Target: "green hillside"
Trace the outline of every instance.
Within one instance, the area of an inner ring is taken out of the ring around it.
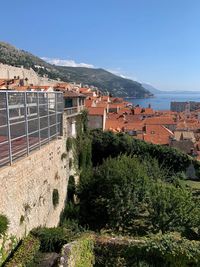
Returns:
[[[153,95],[139,83],[113,74],[103,69],[97,69],[78,67],[69,67],[57,66],[50,64],[26,51],[18,49],[11,45],[0,41],[0,61],[1,63],[19,67],[20,66],[24,66],[24,68],[31,68],[35,70],[40,76],[46,75],[52,79],[60,79],[66,82],[74,82],[81,83],[84,85],[97,86],[101,91],[110,93],[114,96],[143,98]]]

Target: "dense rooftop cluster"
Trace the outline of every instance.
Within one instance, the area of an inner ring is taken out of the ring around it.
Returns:
[[[20,91],[45,91],[49,92],[54,91],[62,91],[65,98],[78,98],[82,97],[86,100],[80,105],[85,106],[88,112],[89,126],[92,129],[99,128],[117,133],[127,133],[134,138],[142,140],[150,143],[168,146],[175,147],[199,159],[200,159],[200,110],[188,112],[188,110],[180,112],[167,110],[159,111],[154,110],[150,105],[146,108],[141,107],[137,105],[135,106],[121,98],[102,94],[97,87],[88,86],[82,87],[81,84],[59,82],[49,85],[31,85],[27,79],[22,80],[18,77],[14,77],[14,79],[0,79],[0,89],[10,89]],[[73,101],[70,106],[73,107],[77,103]]]

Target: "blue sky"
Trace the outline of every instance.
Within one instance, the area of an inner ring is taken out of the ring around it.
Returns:
[[[63,59],[62,64],[70,64],[81,63],[90,64],[96,67],[101,67],[137,80],[149,83],[162,90],[200,90],[200,0],[55,0],[12,0],[8,1],[2,0],[1,5],[0,28],[0,39],[39,56],[59,61]]]

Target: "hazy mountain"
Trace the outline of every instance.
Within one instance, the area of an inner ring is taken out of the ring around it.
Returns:
[[[62,74],[66,76],[69,81],[73,81],[75,80],[84,84],[93,85],[105,92],[107,92],[107,91],[113,95],[131,97],[147,97],[151,95],[149,91],[144,88],[140,83],[133,81],[129,79],[125,79],[119,76],[113,74],[103,69],[97,69],[78,67],[60,67],[62,66],[56,68],[62,73]]]
[[[163,92],[157,89],[151,85],[150,84],[142,83],[142,86],[147,90],[154,94],[158,93],[162,93]]]
[[[0,41],[0,62],[6,64],[14,66],[24,66],[24,68],[31,68],[35,70],[40,76],[46,75],[50,78],[55,79],[59,78],[63,81],[70,82],[75,82],[79,83],[96,86],[104,92],[108,92],[115,96],[130,97],[148,97],[152,95],[149,90],[144,88],[141,84],[132,80],[123,78],[113,74],[103,69],[96,69],[80,67],[69,67],[57,66],[50,64],[46,62],[40,58],[30,53],[23,50],[18,49],[11,45]]]

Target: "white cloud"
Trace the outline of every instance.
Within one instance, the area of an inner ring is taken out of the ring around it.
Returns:
[[[136,81],[138,81],[137,77],[133,77],[129,75],[125,74],[127,73],[122,73],[122,70],[119,68],[118,68],[114,70],[112,69],[108,69],[106,70],[116,75],[126,79],[130,79]]]
[[[54,58],[42,57],[43,60],[51,64],[53,64],[59,66],[64,66],[75,67],[79,67],[94,68],[94,65],[85,63],[78,63],[73,60],[64,59]]]

